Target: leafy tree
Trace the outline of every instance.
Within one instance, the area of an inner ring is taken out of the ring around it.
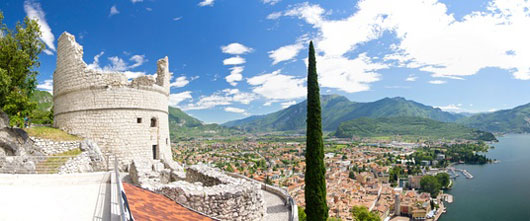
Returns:
[[[10,118],[12,127],[15,125],[22,126],[24,122],[24,117],[29,116],[37,105],[29,99],[36,87],[36,76],[38,73],[35,69],[39,67],[38,55],[45,49],[45,45],[38,39],[41,35],[40,28],[36,21],[26,17],[22,23],[18,22],[13,30],[8,29],[3,22],[3,13],[0,11],[0,31],[3,35],[0,39],[0,99],[0,109],[4,111]]]
[[[355,173],[354,172],[350,170],[349,174],[349,178],[351,179],[355,179]]]
[[[352,214],[356,221],[381,221],[380,217],[374,212],[370,212],[367,207],[361,206],[354,206],[352,209]]]
[[[320,103],[320,97],[316,65],[315,50],[312,42],[310,42],[309,49],[308,77],[307,84],[308,91],[307,96],[307,120],[306,151],[305,192],[305,198],[308,220],[313,221],[320,221],[328,219],[328,208],[326,200],[326,184],[325,175],[324,152],[322,136],[321,108]]]
[[[427,176],[422,177],[420,181],[421,191],[423,192],[427,192],[431,194],[431,197],[436,197],[438,194],[440,190],[441,186],[436,177],[429,175],[425,175]]]
[[[450,178],[449,174],[445,173],[439,173],[435,176],[441,186],[441,188],[447,188],[450,183]]]
[[[307,221],[307,219],[305,211],[303,207],[298,206],[298,215],[299,221]]]

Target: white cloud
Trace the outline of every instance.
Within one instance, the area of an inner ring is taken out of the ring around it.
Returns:
[[[172,106],[177,107],[179,103],[180,103],[185,100],[192,99],[191,92],[192,91],[186,91],[182,92],[174,94],[170,94],[169,99],[169,105]]]
[[[273,59],[273,65],[274,65],[280,62],[290,60],[295,58],[304,46],[302,42],[298,42],[298,43],[281,47],[275,50],[271,51],[268,52],[271,59]]]
[[[194,110],[209,109],[218,106],[225,106],[230,105],[236,102],[243,104],[248,104],[252,101],[256,99],[255,95],[251,93],[242,92],[237,89],[223,89],[225,90],[218,91],[208,96],[203,96],[195,103],[191,103],[187,105],[182,108],[184,110]]]
[[[24,3],[24,10],[27,16],[32,20],[36,20],[40,27],[40,29],[42,36],[39,38],[46,44],[47,48],[44,52],[51,56],[56,49],[54,43],[55,38],[53,33],[45,18],[45,14],[41,7],[39,3],[34,1],[26,0]]]
[[[127,78],[130,79],[136,78],[142,76],[146,75],[146,73],[144,72],[139,72],[125,71],[124,73]]]
[[[461,108],[462,104],[448,104],[450,105],[442,106],[435,106],[435,108],[439,108],[444,111],[451,112],[459,113],[460,112],[466,112]]]
[[[187,80],[186,76],[182,76],[177,78],[176,79],[174,82],[170,83],[170,87],[176,87],[178,88],[186,86],[189,82],[189,80]]]
[[[432,80],[427,83],[434,84],[439,84],[437,85],[441,84],[444,84],[448,82],[441,80]]]
[[[232,107],[226,107],[225,106],[224,111],[229,112],[242,114],[246,114],[246,110],[240,108]]]
[[[452,13],[448,13],[446,5],[436,0],[412,0],[406,1],[384,0],[358,1],[356,13],[346,18],[338,20],[329,20],[323,17],[326,12],[319,5],[301,4],[283,14],[287,16],[295,16],[304,20],[318,30],[317,49],[330,57],[343,56],[369,41],[379,39],[385,31],[394,34],[399,42],[389,48],[392,52],[384,57],[386,61],[394,60],[398,62],[398,66],[414,68],[431,73],[435,77],[459,77],[473,75],[486,67],[494,67],[510,71],[516,79],[530,80],[530,63],[526,62],[530,59],[530,44],[526,44],[530,37],[530,33],[526,27],[530,22],[529,1],[521,0],[493,0],[488,2],[485,12],[472,12],[457,20]]]
[[[295,102],[297,101],[287,101],[289,102],[285,102],[281,103],[282,109],[288,108],[289,107],[297,103]]]
[[[279,100],[291,99],[300,98],[306,96],[307,91],[304,85],[305,79],[287,75],[280,74],[281,70],[278,70],[271,73],[255,76],[251,78],[247,79],[247,83],[254,86],[253,92],[262,96],[268,99]]]
[[[409,81],[412,82],[416,81],[418,77],[414,75],[409,75],[405,80],[405,81]]]
[[[231,72],[229,73],[231,74],[225,77],[225,78],[228,83],[233,86],[236,86],[238,81],[241,81],[243,78],[242,71],[243,73],[244,67],[240,66],[237,66],[230,68]]]
[[[145,59],[145,55],[133,55],[129,60],[134,62],[135,63],[131,65],[127,68],[129,69],[132,69],[139,66],[143,64],[148,60]]]
[[[283,13],[281,12],[274,12],[270,14],[266,17],[266,18],[270,20],[274,20],[279,18],[281,17]]]
[[[131,0],[132,3],[143,2],[143,0]]]
[[[38,84],[37,87],[39,89],[50,92],[51,93],[53,93],[53,80],[51,79],[47,79],[49,80],[45,80],[44,83]]]
[[[108,60],[109,60],[111,64],[107,65],[103,68],[103,70],[108,71],[126,71],[128,68],[127,64],[123,59],[116,56],[112,56],[114,57],[109,57]]]
[[[101,57],[104,53],[103,51],[98,54],[94,56],[93,61],[92,63],[87,66],[87,68],[97,70],[95,69],[100,69],[99,62],[99,57]]]
[[[152,8],[148,8],[150,7],[146,8],[147,11],[152,11]]]
[[[105,53],[103,51],[94,56],[94,59],[92,63],[87,65],[87,68],[94,70],[108,71],[112,71],[123,72],[128,79],[136,78],[147,74],[144,72],[134,72],[129,70],[144,64],[147,60],[144,55],[134,55],[129,59],[135,63],[129,66],[122,58],[117,56],[107,57],[110,63],[102,68],[101,67],[99,62],[99,58]]]
[[[232,43],[228,45],[224,46],[221,47],[222,52],[224,53],[236,55],[239,55],[252,52],[253,50],[253,49],[242,44],[235,42],[237,43]]]
[[[240,65],[246,63],[246,60],[243,58],[239,56],[233,56],[235,57],[228,58],[224,60],[223,59],[223,64],[226,65]]]
[[[282,0],[262,0],[263,3],[266,4],[274,5],[281,1]]]
[[[208,6],[213,6],[214,2],[214,0],[205,0],[201,1],[198,5],[201,7]]]
[[[173,18],[173,21],[178,21],[182,19],[182,16],[178,17]]]
[[[110,10],[109,17],[120,13],[116,7],[116,5],[113,5]]]

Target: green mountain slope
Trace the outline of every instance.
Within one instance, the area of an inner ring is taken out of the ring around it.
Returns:
[[[30,101],[34,102],[38,105],[37,106],[35,110],[34,109],[30,117],[30,120],[32,124],[51,124],[53,121],[52,107],[53,105],[53,95],[50,93],[46,91],[42,91],[36,90],[34,92],[30,98]]]
[[[339,137],[348,138],[353,136],[360,137],[374,137],[397,136],[428,139],[462,139],[475,140],[492,141],[496,140],[495,136],[491,133],[469,128],[465,126],[455,123],[442,122],[430,119],[415,117],[393,117],[389,118],[360,118],[344,122],[345,123],[340,124],[335,133],[335,136]]]
[[[204,124],[199,120],[190,116],[181,110],[170,106],[169,109],[169,126],[171,139],[174,141],[181,140],[186,140],[191,138],[200,137],[231,136],[229,135],[240,134],[242,133],[238,130],[233,128],[229,128],[216,124]]]
[[[336,95],[323,95],[321,100],[323,129],[329,131],[335,130],[342,122],[362,117],[370,117],[374,118],[381,117],[410,116],[421,117],[447,122],[452,122],[464,116],[441,111],[442,110],[404,99],[399,97],[382,99],[374,102],[362,103],[353,102],[342,96]],[[304,101],[286,109],[266,115],[249,117],[244,119],[228,122],[222,125],[230,127],[235,127],[252,132],[275,131],[301,131],[305,130],[305,122],[307,103]]]
[[[519,106],[512,109],[498,111],[490,113],[485,113],[473,115],[467,118],[464,118],[456,121],[470,127],[492,132],[509,133],[530,133],[530,103],[525,105]]]

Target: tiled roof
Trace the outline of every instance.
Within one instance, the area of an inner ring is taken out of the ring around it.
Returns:
[[[127,196],[128,202],[134,218],[139,221],[148,220],[162,220],[167,221],[171,220],[180,221],[207,221],[214,220],[210,218],[190,210],[180,205],[166,197],[165,196],[148,191],[127,183],[122,183]]]

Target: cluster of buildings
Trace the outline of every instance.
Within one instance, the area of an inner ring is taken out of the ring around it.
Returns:
[[[401,179],[397,186],[392,186],[389,180],[389,171],[394,166],[402,166],[406,168],[405,163],[395,160],[391,162],[388,156],[398,159],[409,154],[417,146],[409,144],[392,144],[395,146],[389,148],[379,144],[362,145],[342,144],[326,144],[325,164],[326,162],[327,201],[330,208],[329,215],[344,220],[354,220],[351,211],[353,206],[365,206],[371,211],[376,211],[382,219],[394,216],[403,216],[418,220],[427,219],[432,211],[430,194],[416,191],[420,186],[421,175],[410,176],[406,179]],[[211,142],[190,141],[178,143],[173,147],[177,161],[187,164],[202,162],[218,166],[254,179],[274,184],[286,188],[299,206],[304,207],[304,172],[305,166],[304,153],[305,147],[304,143],[288,142]],[[217,162],[225,162],[222,166]]]

